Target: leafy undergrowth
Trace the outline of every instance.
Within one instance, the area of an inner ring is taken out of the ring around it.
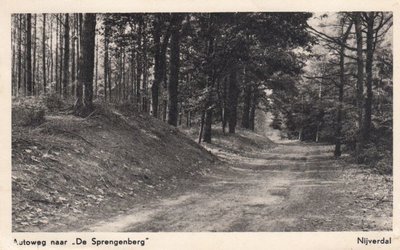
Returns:
[[[173,192],[185,185],[191,185],[191,181],[206,174],[216,158],[176,129],[151,117],[130,111],[99,106],[88,118],[80,118],[70,115],[53,112],[46,115],[43,124],[32,126],[23,126],[13,122],[12,137],[12,209],[13,231],[69,231],[91,221],[124,212],[136,204],[146,200],[160,197],[164,194]]]

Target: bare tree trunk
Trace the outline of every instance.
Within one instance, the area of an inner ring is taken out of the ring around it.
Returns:
[[[22,19],[23,15],[21,14],[18,15],[19,20],[18,39],[18,70],[17,68],[18,76],[17,93],[16,93],[18,97],[20,94],[20,92],[22,80]]]
[[[130,75],[131,73],[130,80],[130,102],[134,102],[135,94],[135,78],[136,80],[135,70],[134,51],[132,51],[130,56]]]
[[[26,78],[27,96],[31,96],[33,91],[32,80],[32,51],[31,26],[31,14],[27,13],[29,14],[26,14],[26,38],[27,36],[26,43],[26,67],[27,65],[26,74]]]
[[[119,67],[118,84],[118,89],[117,87],[118,93],[118,101],[121,101],[122,90],[123,76],[123,63],[122,56],[123,52],[122,51],[122,47],[119,51],[119,56],[118,54],[119,59],[119,63],[120,67]]]
[[[340,47],[340,52],[339,54],[340,58],[339,62],[340,70],[340,82],[338,86],[338,103],[336,119],[335,136],[335,147],[334,156],[338,157],[341,156],[342,133],[343,106],[344,88],[346,79],[345,78],[345,67],[344,63],[345,57],[345,44],[348,38],[348,36],[351,30],[352,25],[351,23],[348,27],[346,32],[343,31],[343,25],[342,28],[342,39]]]
[[[69,70],[69,57],[70,59],[69,50],[69,41],[70,39],[69,34],[70,30],[69,19],[69,14],[65,14],[64,35],[64,48],[63,75],[63,96],[65,99],[68,95],[68,90]]]
[[[142,49],[142,36],[143,30],[142,32],[143,26],[143,18],[141,15],[140,18],[138,25],[138,38],[137,40],[138,52],[136,56],[137,61],[136,62],[137,71],[136,88],[136,93],[137,103],[140,111],[141,109],[142,111],[141,104],[141,81],[143,65],[142,64],[142,57],[141,53]]]
[[[43,90],[46,95],[47,80],[46,69],[46,15],[44,12],[43,17],[43,22],[42,45],[42,64],[43,82]]]
[[[56,27],[55,40],[56,44],[55,49],[55,88],[57,94],[59,90],[58,86],[59,78],[59,38],[58,40],[59,34],[59,21],[58,14],[55,14],[56,22]]]
[[[251,105],[249,120],[249,129],[253,131],[255,130],[255,114],[258,104],[258,91],[260,91],[256,88],[258,87],[254,87],[253,95]]]
[[[71,48],[71,96],[75,96],[75,89],[76,71],[76,61],[75,50],[77,37],[76,36],[76,27],[75,23],[77,22],[76,18],[76,14],[75,13],[73,17],[72,15],[72,38],[71,43],[72,41]]]
[[[108,81],[108,43],[109,27],[107,23],[105,21],[104,25],[105,29],[104,34],[104,62],[103,66],[104,70],[104,91],[105,99],[107,102],[107,89],[109,84],[111,84]],[[111,91],[110,94],[110,102],[111,100]]]
[[[97,98],[98,86],[98,42],[96,38],[96,48],[95,59],[96,63],[95,70],[95,84],[94,97]]]
[[[38,15],[34,14],[33,35],[33,40],[32,44],[33,48],[33,56],[32,73],[32,95],[34,95],[37,93],[36,84],[36,49],[37,31],[36,26],[37,20],[37,16]]]
[[[76,54],[76,61],[77,67],[78,67],[79,61],[80,49],[80,42],[82,35],[82,18],[83,18],[82,14],[77,14],[77,22],[76,26],[77,34],[77,43]],[[78,76],[78,68],[77,69],[76,72],[76,79]]]
[[[222,93],[223,105],[222,103],[223,107],[221,116],[222,122],[222,131],[224,135],[226,132],[226,127],[228,119],[228,115],[229,111],[228,103],[227,99],[228,85],[227,83],[228,79],[226,76],[223,81],[223,85],[222,89],[223,95]]]
[[[363,85],[363,81],[364,75],[363,68],[364,70],[363,55],[363,41],[361,25],[361,14],[357,11],[354,15],[354,20],[356,33],[357,47],[357,91],[356,100],[358,112],[358,118],[357,122],[358,126],[358,130],[356,145],[356,151],[357,159],[359,162],[363,160],[359,158],[364,145],[363,134],[363,110],[364,106]]]
[[[231,70],[229,78],[228,95],[229,118],[228,123],[229,129],[229,133],[235,133],[235,131],[237,123],[237,112],[238,94],[237,77],[237,73],[235,69]]]
[[[158,117],[158,106],[159,86],[162,79],[162,71],[160,67],[161,54],[161,34],[160,21],[158,15],[154,18],[156,19],[153,24],[153,33],[155,50],[154,61],[154,80],[151,88],[152,96],[152,113],[153,117]]]
[[[15,53],[16,53],[15,49],[16,45],[16,33],[17,25],[16,18],[16,14],[13,14],[12,17],[12,90],[12,96],[15,96],[16,92],[17,78],[16,80],[15,64],[16,58]]]
[[[366,41],[367,45],[366,60],[366,88],[367,96],[365,102],[365,114],[363,128],[363,136],[364,141],[368,142],[370,138],[371,123],[373,94],[372,89],[372,74],[373,56],[374,50],[373,46],[374,34],[374,23],[375,13],[370,11],[367,15],[367,32]]]
[[[60,48],[59,53],[60,58],[59,63],[59,84],[58,82],[59,90],[59,95],[62,96],[63,90],[63,71],[64,67],[63,66],[64,55],[64,50],[63,48],[64,44],[63,35],[63,31],[62,27],[64,26],[62,18],[62,14],[59,14],[60,23],[59,32],[59,45],[60,43],[59,50]]]
[[[205,111],[202,112],[201,120],[201,124],[199,134],[198,142],[200,145],[203,137],[204,124],[205,120]]]
[[[147,26],[145,21],[143,24],[143,83],[143,90],[144,94],[142,104],[143,102],[143,112],[147,113],[148,111],[148,86],[148,63],[147,52],[148,54],[147,47],[147,43],[146,26]]]
[[[91,13],[84,13],[82,19],[83,20],[82,27],[82,34],[80,42],[81,43],[80,47],[81,47],[79,58],[80,56],[78,67],[78,86],[85,86],[84,97],[83,96],[82,89],[81,87],[77,88],[77,99],[75,107],[75,114],[82,116],[89,114],[93,109],[93,82],[94,60],[95,41],[95,37],[96,15]]]
[[[213,91],[215,78],[213,76],[214,69],[211,67],[214,50],[214,37],[212,33],[213,19],[213,14],[209,14],[208,28],[207,32],[209,33],[207,43],[207,58],[206,75],[207,89],[208,87],[207,99],[204,110],[205,114],[204,130],[203,139],[204,142],[211,143],[212,134],[212,130],[213,102]]]
[[[179,13],[174,15],[171,21],[172,28],[171,31],[171,50],[170,73],[170,80],[168,86],[168,94],[169,98],[168,107],[168,124],[175,126],[177,126],[178,118],[178,88],[179,76],[180,62],[179,58],[180,54],[180,33],[182,18]]]
[[[242,121],[241,126],[246,129],[249,129],[250,127],[250,108],[251,104],[252,88],[248,81],[246,71],[246,67],[244,70],[244,77],[243,75],[244,81],[244,87],[245,85],[244,92],[244,99],[243,110]]]
[[[50,82],[51,84],[54,80],[54,65],[53,48],[53,23],[54,15],[53,17],[50,13],[50,59],[51,57],[50,64]]]

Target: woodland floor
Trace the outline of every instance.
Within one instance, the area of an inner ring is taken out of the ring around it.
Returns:
[[[181,133],[159,122],[137,117],[133,120],[113,114],[115,120],[105,124],[104,117],[94,115],[87,120],[68,116],[48,116],[44,125],[30,129],[13,127],[13,231],[56,231],[136,232],[147,231],[178,232],[189,232],[304,231],[371,231],[392,229],[392,177],[379,175],[364,167],[333,158],[331,145],[282,141],[271,142],[268,138],[250,132],[240,131],[235,136],[216,134],[213,143],[203,146],[219,158],[218,160]],[[128,126],[117,127],[113,122],[124,123]]]

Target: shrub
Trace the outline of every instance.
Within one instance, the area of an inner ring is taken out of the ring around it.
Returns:
[[[44,105],[49,111],[53,111],[58,110],[63,107],[63,103],[60,97],[55,93],[51,93],[46,95],[42,98],[42,101]]]
[[[391,150],[386,148],[382,145],[374,143],[368,143],[364,148],[361,153],[359,157],[361,161],[362,162],[373,168],[382,174],[391,174],[392,172],[392,152]]]
[[[12,124],[18,126],[35,126],[40,124],[45,121],[45,109],[42,104],[36,100],[38,99],[30,98],[26,98],[25,100],[21,100],[13,102],[12,109]]]

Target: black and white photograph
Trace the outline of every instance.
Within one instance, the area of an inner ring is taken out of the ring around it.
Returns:
[[[383,247],[391,245],[395,238],[381,233],[395,231],[393,151],[394,97],[393,83],[394,73],[394,12],[386,10],[340,11],[130,11],[85,11],[75,12],[23,11],[9,13],[9,80],[8,84],[11,114],[10,171],[10,233],[126,233],[141,233],[139,238],[129,237],[131,248],[144,247],[152,241],[144,233],[274,233],[359,232],[353,241],[353,246]],[[103,237],[87,244],[97,244],[97,248],[119,246],[112,238]],[[44,241],[31,242],[14,237],[9,239],[15,247],[31,245],[46,246]],[[83,240],[74,242],[58,241],[58,248],[82,244]]]

